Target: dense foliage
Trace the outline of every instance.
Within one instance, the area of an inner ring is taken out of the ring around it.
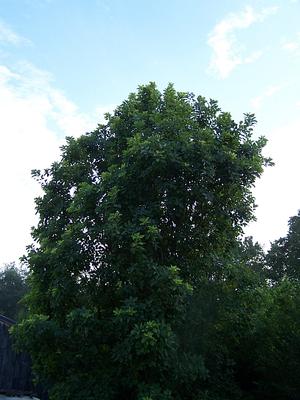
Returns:
[[[249,238],[242,242],[238,240],[245,226],[253,217],[254,201],[251,190],[255,181],[270,162],[262,156],[265,138],[253,139],[254,116],[249,114],[237,125],[228,113],[222,112],[215,101],[176,91],[171,85],[161,94],[153,83],[141,87],[107,117],[107,123],[78,139],[68,138],[60,160],[44,171],[35,171],[34,175],[40,182],[45,194],[35,201],[40,222],[33,232],[34,244],[29,247],[26,259],[30,272],[30,292],[27,296],[28,314],[16,329],[17,342],[31,353],[37,378],[49,388],[51,399],[155,400],[240,399],[292,398],[300,387],[295,377],[299,370],[299,359],[292,352],[292,342],[299,346],[298,286],[280,276],[275,287],[270,285],[270,268],[261,247]],[[291,359],[288,376],[281,371],[280,356]]]
[[[0,273],[0,314],[1,314],[12,319],[17,319],[19,315],[23,310],[24,308],[20,302],[27,290],[26,279],[24,272],[16,267],[15,264],[11,263],[4,266]]]

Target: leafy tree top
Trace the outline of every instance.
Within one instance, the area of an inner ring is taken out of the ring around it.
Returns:
[[[77,139],[69,137],[62,149],[62,158],[45,171],[34,171],[34,175],[41,183],[44,194],[35,201],[40,223],[32,233],[36,243],[28,249],[27,261],[30,269],[31,291],[27,298],[31,316],[19,326],[19,338],[32,354],[36,370],[51,382],[53,398],[82,396],[82,381],[86,381],[84,397],[91,387],[100,391],[95,398],[116,399],[171,399],[175,391],[178,398],[192,382],[202,379],[206,373],[200,356],[194,356],[188,348],[179,353],[180,339],[177,329],[184,319],[187,302],[200,281],[214,277],[214,259],[228,253],[244,225],[253,218],[254,199],[251,193],[252,186],[270,160],[263,157],[262,150],[266,142],[265,138],[253,139],[254,115],[246,114],[243,121],[235,123],[229,113],[221,112],[217,102],[190,93],[178,92],[170,85],[161,94],[153,82],[129,96],[96,130]],[[91,350],[96,363],[90,363]]]

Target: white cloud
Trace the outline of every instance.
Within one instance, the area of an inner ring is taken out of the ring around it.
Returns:
[[[283,44],[283,47],[284,49],[292,52],[298,49],[299,47],[299,43],[295,42],[287,42]]]
[[[299,119],[278,128],[268,134],[269,141],[265,150],[265,154],[272,157],[275,163],[274,167],[267,168],[262,177],[257,183],[254,193],[258,207],[256,211],[257,221],[249,225],[246,231],[246,235],[252,235],[258,241],[267,245],[266,240],[273,241],[286,234],[288,220],[291,216],[296,215],[300,207],[299,203],[300,195],[300,187],[298,183],[300,166],[299,150],[300,146],[300,119]]]
[[[27,39],[19,35],[9,28],[7,24],[6,24],[2,21],[0,21],[0,43],[12,44],[15,45],[26,44],[30,44],[31,42]]]
[[[272,85],[268,87],[267,87],[265,91],[263,91],[263,93],[257,96],[250,100],[251,107],[256,110],[260,109],[261,108],[263,103],[267,98],[271,97],[283,89],[286,85]]]
[[[268,16],[275,13],[277,11],[277,7],[266,8],[256,13],[253,8],[247,5],[244,10],[238,13],[231,13],[215,26],[213,30],[209,36],[208,43],[213,52],[209,67],[209,70],[216,74],[219,77],[223,79],[229,76],[230,73],[239,65],[256,61],[262,54],[262,51],[256,51],[245,57],[243,57],[241,49],[236,37],[236,31],[248,28],[256,22],[261,22]]]
[[[17,69],[12,69],[4,65],[0,65],[0,107],[1,111],[0,126],[0,175],[1,187],[0,214],[1,226],[0,239],[1,245],[0,264],[16,260],[25,252],[25,245],[31,243],[30,228],[36,221],[34,214],[34,199],[38,194],[40,189],[31,177],[31,170],[47,167],[59,157],[59,147],[63,142],[63,136],[68,135],[77,136],[87,131],[94,129],[97,123],[97,119],[81,114],[75,104],[69,100],[51,81],[50,75],[29,64],[24,63]]]
[[[5,83],[11,79],[13,78],[17,80],[19,79],[19,75],[14,73],[5,66],[4,65],[0,65],[0,84],[4,84]]]
[[[282,43],[282,48],[290,53],[294,53],[293,54],[297,53],[298,55],[300,48],[300,32],[298,32],[294,40],[288,40],[290,41],[284,40]]]
[[[95,128],[99,120],[99,115],[95,113],[88,115],[79,112],[78,107],[66,97],[64,93],[55,86],[52,75],[25,61],[12,67],[0,63],[0,107],[1,111],[0,126],[0,180],[1,184],[0,215],[1,224],[0,239],[1,246],[0,259],[0,268],[3,263],[15,261],[24,254],[26,245],[31,243],[30,228],[37,222],[34,210],[34,198],[39,195],[40,191],[39,185],[31,178],[31,170],[49,167],[51,163],[59,158],[60,152],[59,147],[63,144],[65,136],[78,136]],[[0,21],[0,44],[11,45],[23,45],[31,42],[11,30],[7,25]]]
[[[245,57],[243,63],[246,64],[252,63],[259,59],[263,54],[263,51],[260,50],[252,52],[249,56]]]

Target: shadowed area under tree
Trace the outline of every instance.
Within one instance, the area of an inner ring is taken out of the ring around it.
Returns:
[[[31,367],[30,357],[24,353],[14,353],[12,346],[12,341],[9,333],[9,329],[14,323],[14,321],[4,316],[0,315],[0,393],[11,394],[32,394],[34,390],[32,382]]]

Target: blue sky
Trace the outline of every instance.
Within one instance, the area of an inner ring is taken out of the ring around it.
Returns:
[[[300,2],[296,0],[213,0],[209,1],[195,0],[0,0],[0,169],[2,188],[0,216],[2,226],[0,264],[16,260],[24,251],[25,245],[30,243],[30,227],[36,223],[33,200],[40,190],[30,177],[30,169],[46,167],[59,156],[59,147],[66,135],[77,136],[94,128],[103,118],[103,112],[110,111],[141,84],[155,80],[161,90],[171,81],[177,90],[191,91],[218,100],[223,110],[231,112],[238,121],[244,112],[255,112],[258,120],[256,135],[264,135],[270,140],[265,153],[273,157],[276,166],[267,170],[254,190],[257,200],[257,222],[249,226],[246,232],[265,245],[286,233],[288,218],[300,209],[300,189],[297,184],[300,162],[298,154],[300,146]]]

